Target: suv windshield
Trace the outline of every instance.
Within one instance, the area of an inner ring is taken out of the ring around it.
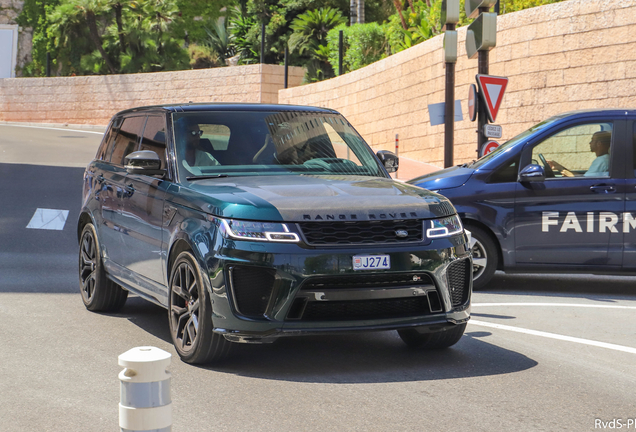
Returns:
[[[180,178],[191,180],[200,177],[213,177],[242,175],[346,175],[386,177],[368,146],[343,117],[336,114],[296,111],[272,112],[244,111],[201,111],[173,114],[177,162]]]

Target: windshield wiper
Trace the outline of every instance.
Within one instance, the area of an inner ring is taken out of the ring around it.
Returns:
[[[459,165],[460,167],[465,168],[472,166],[476,161],[477,160],[473,160],[473,161]]]
[[[214,175],[210,175],[190,176],[185,178],[189,181],[196,180],[201,180],[219,178],[223,178],[228,177],[228,174],[215,174]]]

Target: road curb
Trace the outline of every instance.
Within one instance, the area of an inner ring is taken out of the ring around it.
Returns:
[[[72,129],[87,130],[99,132],[104,132],[107,126],[99,125],[79,124],[57,123],[48,123],[26,122],[12,122],[0,121],[0,126],[21,126],[42,127],[46,127],[64,129]]]

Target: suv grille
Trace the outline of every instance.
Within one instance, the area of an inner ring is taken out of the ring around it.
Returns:
[[[396,274],[384,274],[350,275],[327,277],[314,277],[307,280],[301,288],[301,290],[328,289],[374,288],[395,288],[407,286],[434,285],[433,281],[427,273],[398,273]]]
[[[410,272],[412,273],[382,274],[363,274],[311,277],[304,282],[287,315],[287,320],[300,321],[346,321],[368,319],[403,318],[438,313],[443,310],[441,300],[431,276],[423,272]],[[360,300],[334,301],[313,301],[311,296],[304,297],[303,293],[320,291],[327,292],[331,290],[368,290],[397,289],[407,287],[421,287],[426,290],[426,294],[415,297],[392,298]]]
[[[301,320],[314,321],[345,320],[374,319],[404,317],[423,315],[430,313],[430,308],[426,296],[416,298],[381,300],[349,301],[329,302],[307,302]]]
[[[453,306],[460,306],[464,304],[468,301],[469,289],[472,275],[471,272],[472,268],[469,259],[463,259],[452,262],[447,269],[447,275],[451,299]]]
[[[308,245],[338,245],[361,244],[404,243],[423,241],[423,220],[419,219],[405,220],[360,221],[352,222],[311,222],[297,223]],[[395,234],[397,230],[404,230],[408,233],[406,237],[399,237]]]
[[[275,280],[275,271],[271,269],[266,269],[257,267],[241,266],[235,266],[230,269],[232,288],[236,307],[241,315],[251,317],[262,318],[266,310],[272,291]]]

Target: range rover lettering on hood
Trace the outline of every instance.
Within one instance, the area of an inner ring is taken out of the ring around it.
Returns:
[[[394,213],[369,213],[366,218],[360,217],[355,214],[333,214],[313,215],[303,214],[303,220],[306,221],[341,220],[377,220],[400,219],[417,219],[418,217],[417,212],[398,212]]]

